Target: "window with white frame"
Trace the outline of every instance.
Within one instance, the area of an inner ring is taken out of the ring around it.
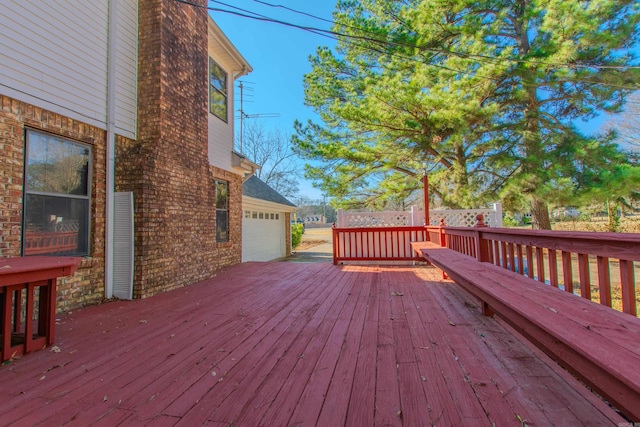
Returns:
[[[215,181],[216,193],[216,242],[229,242],[229,205],[228,182],[224,181]]]
[[[23,232],[22,247],[23,255],[89,255],[89,246],[91,151],[90,146],[55,135],[33,130],[26,130],[26,141]]]
[[[227,73],[211,58],[209,58],[209,96],[210,112],[222,120],[226,122],[228,121],[228,110]]]

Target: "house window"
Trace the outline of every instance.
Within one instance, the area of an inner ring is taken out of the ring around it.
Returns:
[[[216,242],[229,242],[229,223],[228,219],[229,215],[228,200],[228,182],[224,181],[216,181]]]
[[[228,121],[227,107],[227,74],[219,65],[215,63],[213,59],[209,58],[209,75],[210,83],[209,94],[210,112],[222,120],[226,122]]]
[[[61,137],[27,129],[26,137],[25,188],[22,248],[23,255],[87,255],[89,250],[90,180],[91,147]]]

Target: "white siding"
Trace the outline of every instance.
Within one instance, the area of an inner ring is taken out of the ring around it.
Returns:
[[[37,1],[5,1],[0,12],[0,27],[2,31],[0,38],[0,92],[9,96],[102,128],[106,128],[108,17],[108,1],[73,1],[59,0]],[[116,110],[117,128],[122,135],[135,137],[137,64],[137,0],[117,0],[119,9],[118,32],[119,46],[116,66],[118,74]]]
[[[234,88],[236,79],[252,71],[250,66],[212,20],[210,18],[208,33],[208,54],[219,66],[227,72],[227,85],[228,121],[226,122],[209,113],[208,144],[208,153],[209,163],[225,170],[233,171],[232,160],[232,152],[234,148]]]
[[[116,133],[136,140],[137,120],[137,71],[138,55],[138,19],[137,0],[118,0],[117,28],[116,77],[116,96],[115,121]]]
[[[211,56],[218,65],[222,67],[227,73],[227,94],[228,122],[225,122],[209,112],[208,143],[208,156],[210,164],[225,170],[232,170],[232,152],[234,144],[234,86],[233,73],[228,70],[227,66],[214,56]],[[209,54],[211,55],[211,48]]]

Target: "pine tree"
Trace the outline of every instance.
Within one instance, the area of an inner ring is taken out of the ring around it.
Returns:
[[[447,207],[471,207],[501,197],[508,209],[528,204],[539,228],[550,228],[547,205],[576,194],[582,164],[567,156],[560,158],[559,152],[570,152],[595,141],[580,134],[572,123],[577,119],[587,119],[603,111],[618,111],[624,104],[625,98],[640,80],[630,48],[638,41],[639,9],[634,1],[611,2],[602,0],[583,2],[572,0],[518,1],[410,0],[401,1],[351,0],[337,2],[334,31],[340,34],[335,52],[321,47],[312,59],[313,70],[305,78],[306,100],[320,116],[323,124],[297,123],[295,141],[299,152],[311,159],[323,160],[322,166],[307,168],[307,175],[320,181],[325,192],[347,202],[376,206],[391,196],[417,189],[424,167],[429,170],[432,193]]]

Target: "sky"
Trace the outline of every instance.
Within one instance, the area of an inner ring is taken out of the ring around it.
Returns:
[[[265,22],[218,11],[210,11],[210,15],[252,67],[254,71],[238,80],[244,84],[243,111],[249,115],[273,115],[274,112],[278,117],[260,117],[245,120],[261,120],[265,129],[279,130],[286,134],[293,134],[293,124],[296,119],[305,122],[315,116],[312,110],[304,105],[303,76],[312,70],[308,57],[314,54],[318,46],[333,46],[333,40],[307,31],[272,22]],[[209,2],[210,7],[230,10],[239,14],[249,15],[248,11],[281,21],[298,25],[329,30],[331,24],[311,17],[295,13],[280,7],[270,7],[260,1],[250,0],[227,0],[227,2]],[[267,3],[286,7],[331,21],[335,4],[335,0],[269,0]],[[300,183],[300,195],[315,200],[322,200],[322,192],[318,189],[313,188],[311,183],[303,178]],[[239,122],[240,97],[236,82],[236,130]]]

